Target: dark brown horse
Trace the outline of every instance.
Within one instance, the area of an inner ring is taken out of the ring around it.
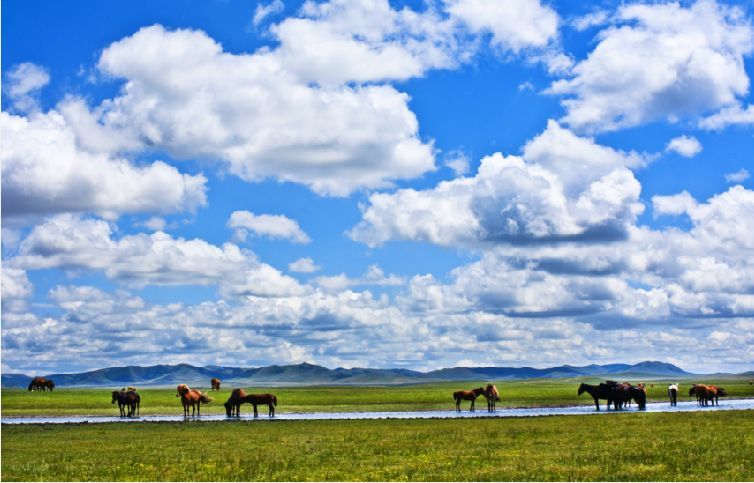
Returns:
[[[191,406],[192,410],[192,416],[196,415],[200,416],[201,403],[207,404],[213,400],[207,396],[202,394],[201,391],[195,389],[191,389],[188,385],[184,384],[177,385],[177,393],[176,397],[180,397],[184,408],[184,416],[188,418],[188,407]]]
[[[457,391],[453,393],[453,397],[455,401],[456,409],[457,412],[461,412],[460,408],[460,404],[462,400],[471,401],[470,412],[475,412],[475,402],[476,398],[483,394],[485,390],[482,387],[471,390],[465,390]]]
[[[245,394],[244,389],[235,389],[226,403],[225,402],[226,413],[228,417],[234,416],[234,410],[236,417],[240,416],[240,404],[251,404],[253,408],[254,419],[258,417],[258,405],[268,405],[268,417],[274,417],[275,413],[275,408],[277,404],[277,399],[275,395],[267,393],[265,394]]]
[[[599,399],[606,399],[608,411],[613,403],[615,411],[621,409],[626,401],[631,397],[629,391],[622,385],[609,380],[607,383],[601,383],[598,385],[593,385],[582,383],[579,387],[577,395],[580,395],[586,392],[592,396],[595,402],[596,410],[600,411],[599,403]]]
[[[29,384],[28,389],[30,391],[36,390],[37,391],[47,391],[45,390],[53,391],[55,385],[53,381],[42,377],[34,377]]]
[[[713,385],[693,384],[689,391],[689,396],[695,396],[699,405],[703,406],[719,404],[719,396],[727,396],[727,392],[722,388]]]
[[[220,389],[221,384],[221,380],[217,378],[212,378],[210,382],[211,382],[211,389],[214,390],[219,391]]]
[[[134,390],[122,390],[118,391],[112,391],[112,402],[113,404],[117,402],[119,407],[121,418],[126,416],[130,417],[137,416],[140,414],[140,395]]]
[[[488,412],[495,412],[496,408],[496,402],[500,401],[499,392],[495,385],[488,384],[484,391],[484,395],[487,401]]]
[[[240,415],[240,406],[242,403],[242,399],[247,395],[243,389],[233,389],[233,390],[229,398],[224,405],[226,409],[226,413],[229,418],[234,416],[239,417]]]

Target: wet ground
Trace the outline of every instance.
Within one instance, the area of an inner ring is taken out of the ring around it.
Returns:
[[[476,412],[465,411],[458,413],[453,410],[439,411],[391,412],[351,412],[329,413],[278,413],[272,420],[336,420],[359,419],[381,419],[484,418],[529,417],[563,415],[588,415],[642,412],[677,412],[739,410],[754,410],[754,399],[721,399],[719,406],[700,407],[696,402],[681,402],[676,406],[671,406],[667,403],[649,403],[645,410],[640,410],[634,405],[630,408],[619,411],[607,410],[603,402],[598,413],[593,405],[585,406],[523,408],[511,409],[499,409],[494,413],[487,413],[486,404],[478,405]],[[43,424],[137,422],[161,422],[184,421],[180,407],[177,406],[175,415],[154,415],[130,418],[99,416],[33,417],[0,417],[1,424]],[[187,418],[194,421],[221,421],[230,419],[223,415],[209,414],[198,417]],[[232,420],[255,421],[252,415],[248,412]],[[256,421],[269,421],[265,409],[260,407],[260,416]],[[243,411],[248,406],[241,406]]]

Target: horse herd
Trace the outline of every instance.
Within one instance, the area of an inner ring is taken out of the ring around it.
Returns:
[[[625,382],[608,381],[595,385],[581,383],[576,394],[581,395],[585,392],[592,396],[597,410],[600,410],[599,399],[606,400],[608,411],[611,405],[618,410],[630,405],[632,400],[638,404],[639,409],[645,409],[647,397],[646,385],[642,383],[635,385]],[[240,407],[243,403],[252,405],[254,418],[258,417],[258,405],[268,405],[268,417],[274,417],[278,398],[272,394],[248,394],[242,389],[234,389],[224,405],[227,417],[240,417]],[[475,400],[482,395],[486,399],[488,412],[496,412],[496,402],[500,400],[500,393],[495,385],[489,384],[484,388],[480,387],[472,390],[461,390],[453,393],[456,411],[461,412],[461,401],[470,401],[470,412],[475,412]],[[121,417],[131,417],[140,415],[140,396],[134,387],[125,387],[120,390],[112,391],[112,404],[118,403]],[[196,389],[191,388],[185,384],[179,384],[176,396],[181,398],[185,417],[189,417],[189,407],[191,407],[191,416],[200,416],[202,404],[209,404],[213,399]],[[719,405],[719,397],[728,395],[724,388],[712,385],[693,384],[689,391],[689,396],[695,396],[700,406]],[[41,377],[34,377],[28,387],[28,391],[52,391],[55,386],[54,381]],[[668,386],[668,397],[672,406],[677,405],[679,385],[675,383]],[[220,391],[221,381],[214,377],[210,382],[212,390]]]

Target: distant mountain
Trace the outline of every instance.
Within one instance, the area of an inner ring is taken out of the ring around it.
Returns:
[[[227,385],[339,385],[398,384],[440,381],[479,380],[507,380],[541,378],[564,378],[610,376],[675,377],[692,375],[675,365],[656,361],[646,361],[635,365],[621,364],[593,365],[579,367],[567,365],[541,369],[530,367],[457,367],[431,371],[426,373],[404,369],[337,368],[333,369],[306,363],[291,365],[245,368],[218,366],[197,367],[187,364],[170,365],[113,367],[73,374],[52,374],[44,376],[54,380],[58,387],[116,387],[129,385],[146,386],[171,386],[182,382],[199,387],[209,386],[209,379],[219,377]],[[26,387],[32,377],[22,374],[2,374],[2,387]]]

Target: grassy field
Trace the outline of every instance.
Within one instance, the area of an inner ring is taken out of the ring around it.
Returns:
[[[487,383],[483,381],[436,383],[405,386],[371,387],[345,387],[247,388],[247,392],[274,392],[278,397],[279,405],[278,412],[365,411],[410,411],[450,409],[454,407],[451,394],[457,389],[478,387]],[[3,389],[2,394],[2,416],[100,415],[118,415],[118,408],[112,404],[108,389],[70,389],[60,388],[51,393],[35,392],[31,393],[24,389]],[[594,404],[588,395],[577,396],[576,391],[581,380],[549,380],[504,381],[496,383],[501,392],[502,400],[498,407],[558,406],[581,404]],[[138,391],[142,398],[142,414],[180,414],[182,410],[180,400],[175,397],[175,389],[146,389]],[[743,379],[697,381],[717,384],[727,389],[731,397],[754,397],[754,387]],[[201,410],[206,413],[224,413],[222,404],[230,394],[229,388],[218,392],[207,391],[215,400]],[[653,387],[648,388],[650,401],[666,401],[667,381],[652,381]],[[686,395],[691,382],[681,384],[681,400],[689,399]],[[585,382],[598,382],[598,379],[585,379]]]
[[[122,424],[2,426],[2,477],[3,481],[32,480],[295,480],[624,480],[686,480],[699,481],[754,480],[754,411],[727,411],[700,413],[632,413],[609,416],[584,416],[465,420],[302,421],[151,423]]]

